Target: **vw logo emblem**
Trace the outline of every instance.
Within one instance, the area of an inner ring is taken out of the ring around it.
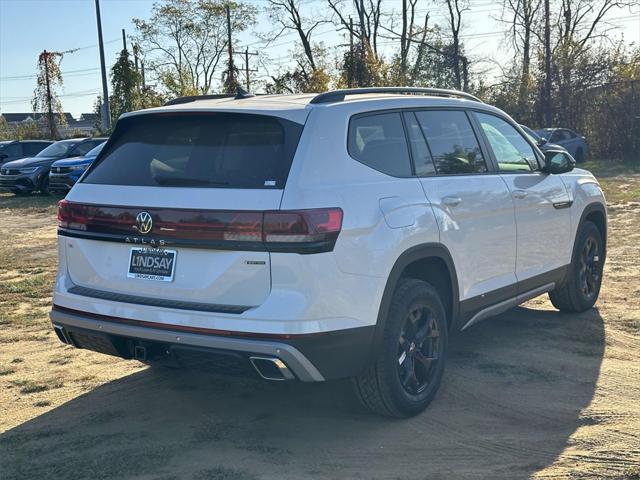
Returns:
[[[136,217],[136,226],[138,231],[143,234],[148,234],[152,230],[153,222],[151,214],[145,211],[141,211]]]

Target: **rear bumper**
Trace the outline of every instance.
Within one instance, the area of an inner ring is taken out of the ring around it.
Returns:
[[[180,330],[178,326],[148,326],[143,323],[85,313],[54,305],[50,313],[51,320],[61,340],[74,346],[126,358],[135,358],[136,348],[143,347],[149,354],[148,360],[176,360],[182,365],[193,364],[188,360],[195,357],[202,366],[225,373],[229,365],[235,373],[253,373],[250,357],[273,358],[281,360],[297,379],[306,382],[313,382],[346,377],[356,375],[367,365],[372,353],[374,326],[308,335],[282,336],[237,336],[231,332],[227,335],[205,333],[201,331],[196,333]]]

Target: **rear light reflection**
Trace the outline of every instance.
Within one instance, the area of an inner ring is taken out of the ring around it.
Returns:
[[[266,250],[287,251],[287,245],[304,245],[312,247],[313,251],[331,251],[340,232],[342,224],[343,212],[340,208],[327,208],[292,211],[223,211],[120,207],[87,205],[61,200],[58,205],[58,226],[65,230],[78,230],[100,234],[135,236],[140,235],[136,226],[136,215],[141,211],[149,211],[153,220],[153,227],[149,236],[167,239],[183,240],[207,242],[224,248],[224,242],[261,244]]]

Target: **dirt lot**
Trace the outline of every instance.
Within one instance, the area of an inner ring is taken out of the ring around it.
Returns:
[[[0,478],[217,479],[285,479],[320,478],[397,479],[640,478],[640,174],[610,176],[603,181],[610,203],[610,245],[604,285],[597,308],[582,315],[561,315],[542,297],[471,329],[456,339],[442,387],[432,406],[424,414],[409,420],[387,420],[364,413],[351,397],[347,382],[320,385],[276,384],[157,369],[61,345],[51,330],[47,315],[56,264],[53,200],[34,196],[26,199],[0,195],[0,366]]]

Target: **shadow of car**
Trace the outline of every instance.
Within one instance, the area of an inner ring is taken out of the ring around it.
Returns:
[[[101,386],[0,435],[0,462],[8,478],[45,478],[53,472],[61,478],[104,478],[175,478],[224,478],[245,479],[268,478],[528,478],[556,461],[581,423],[581,411],[592,402],[605,348],[603,319],[595,309],[576,316],[518,307],[455,337],[444,383],[431,408],[410,420],[392,420],[364,413],[351,396],[348,381],[321,384],[275,383],[152,367]]]

